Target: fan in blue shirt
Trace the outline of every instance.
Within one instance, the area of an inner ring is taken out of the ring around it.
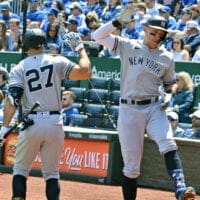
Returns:
[[[73,105],[75,98],[75,94],[71,91],[63,91],[62,96],[62,105],[63,109],[62,107],[63,121],[64,125],[72,125],[72,121],[70,117],[70,115],[75,114],[79,114],[79,112],[77,108],[73,107]]]

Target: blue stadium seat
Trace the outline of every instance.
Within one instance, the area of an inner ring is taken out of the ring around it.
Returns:
[[[88,117],[95,118],[102,118],[105,114],[105,109],[106,109],[105,105],[101,104],[87,103],[85,103],[83,108],[85,116],[86,115],[88,115]]]
[[[64,79],[62,82],[62,86],[66,89],[70,88],[71,87],[80,87],[80,80],[74,80]]]
[[[89,89],[86,93],[85,98],[87,102],[92,103],[99,103],[103,104],[107,102],[108,100],[108,90],[104,89]]]
[[[120,90],[120,79],[110,79],[110,90]]]
[[[68,90],[74,92],[74,93],[76,97],[75,102],[83,102],[85,100],[85,96],[86,88],[76,87],[72,87],[68,88]]]
[[[108,114],[115,120],[117,120],[118,119],[119,107],[118,105],[111,105],[108,109]]]
[[[108,89],[108,87],[109,79],[107,78],[93,77],[89,80],[89,88],[92,89],[90,88],[101,89]]]
[[[86,121],[85,120],[85,125],[84,126],[91,128],[102,128],[103,126],[103,118],[88,117]]]
[[[75,102],[71,105],[74,107],[78,109],[79,113],[83,112],[82,111],[83,105],[83,103]]]
[[[81,126],[79,127],[83,126],[82,127],[86,126],[86,121],[88,118],[88,116],[83,114],[72,114],[71,116],[70,114],[71,122],[72,126]]]
[[[120,93],[120,91],[118,90],[114,90],[110,92],[109,97],[110,104],[112,104],[119,105]]]

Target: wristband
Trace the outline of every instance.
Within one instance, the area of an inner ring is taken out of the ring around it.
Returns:
[[[120,20],[115,20],[113,21],[112,22],[113,26],[117,28],[120,28],[122,26],[120,22],[118,21]]]
[[[166,93],[171,94],[172,93],[172,89],[169,89],[165,91]]]

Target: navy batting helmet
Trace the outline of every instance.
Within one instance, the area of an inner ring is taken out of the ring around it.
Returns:
[[[147,20],[144,24],[145,25],[151,28],[153,28],[165,31],[166,33],[167,31],[167,20],[164,18],[160,16],[154,16],[156,17],[152,17]]]
[[[23,43],[24,50],[26,51],[31,48],[38,48],[43,47],[45,46],[47,42],[46,40],[46,36],[44,32],[39,28],[34,28],[32,29],[28,29],[25,35]]]

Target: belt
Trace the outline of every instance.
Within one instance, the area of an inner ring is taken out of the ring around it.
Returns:
[[[124,99],[120,99],[120,101],[122,104],[126,104],[139,105],[145,105],[157,102],[159,98],[157,97],[150,99],[139,100],[135,100],[129,99],[131,100]]]
[[[58,115],[59,114],[60,116],[60,112],[58,111],[33,111],[29,114],[39,114],[44,115],[42,114],[47,115],[45,114],[52,115]]]

